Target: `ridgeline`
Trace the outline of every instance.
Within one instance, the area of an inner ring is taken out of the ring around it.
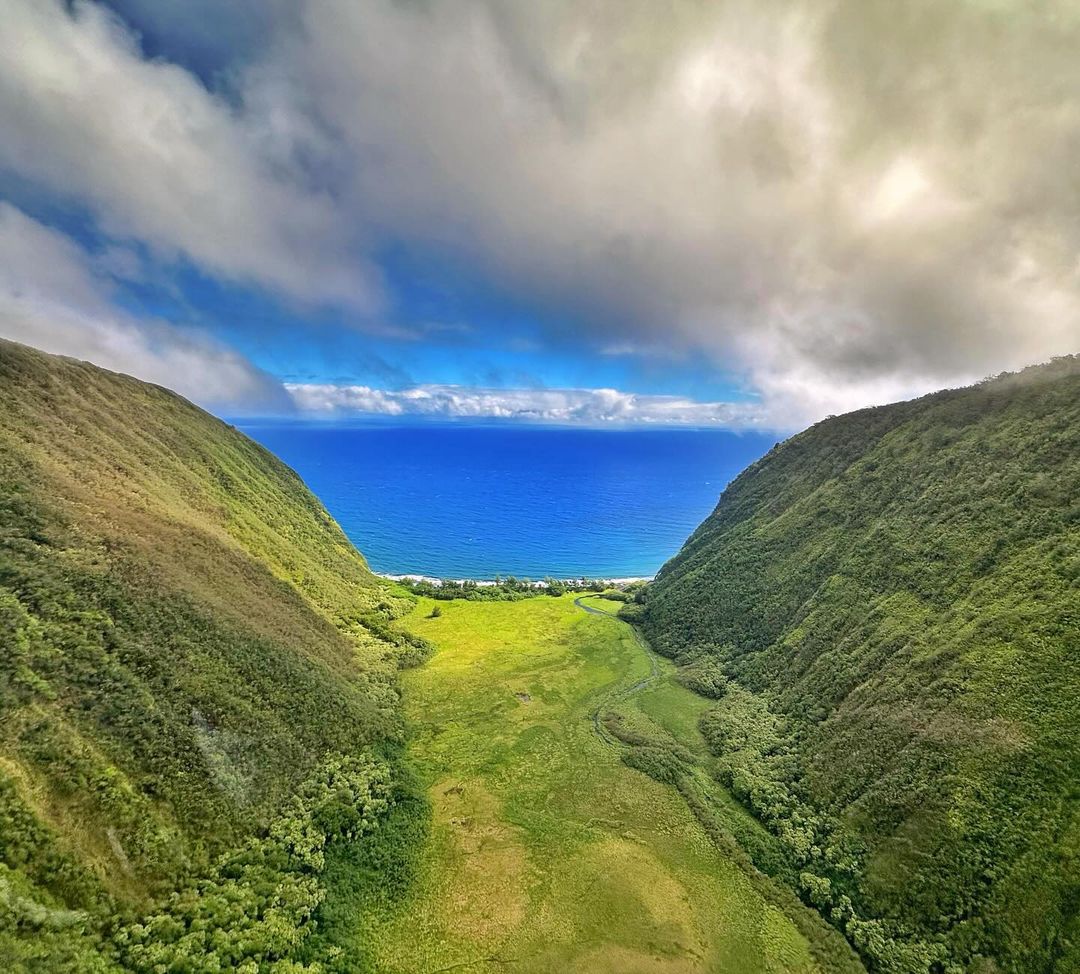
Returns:
[[[645,608],[633,606],[654,648],[683,665],[686,682],[718,700],[700,722],[715,757],[715,773],[780,839],[801,895],[847,935],[875,972],[1076,972],[1080,966],[1080,359],[1066,358],[975,386],[829,419],[778,446],[729,485],[715,510],[649,587]]]

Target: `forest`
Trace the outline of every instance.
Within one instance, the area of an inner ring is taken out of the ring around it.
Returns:
[[[339,528],[293,472],[256,444],[169,391],[3,341],[0,345],[0,666],[0,969],[14,971],[319,971],[334,959],[336,946],[315,934],[325,893],[324,862],[361,840],[391,850],[425,815],[400,760],[404,732],[396,673],[426,657],[427,644],[389,626],[413,601],[373,576]],[[391,886],[399,858],[389,855],[377,882]]]
[[[716,508],[625,616],[640,623],[654,648],[681,664],[686,684],[716,700],[699,722],[714,755],[714,775],[782,842],[783,863],[757,861],[762,870],[786,873],[802,896],[847,935],[873,970],[895,974],[930,971],[1070,972],[1080,969],[1080,836],[1076,784],[1080,774],[1080,612],[1080,358],[1062,358],[1040,367],[908,402],[828,419],[781,444],[727,487]]]
[[[539,581],[498,576],[492,580],[483,582],[471,579],[434,579],[405,577],[398,580],[400,586],[412,595],[443,601],[459,600],[474,601],[513,601],[545,595],[552,597],[558,597],[568,592],[595,593],[613,589],[612,583],[598,579],[557,579],[549,577]]]

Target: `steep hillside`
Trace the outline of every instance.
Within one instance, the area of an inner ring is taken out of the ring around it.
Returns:
[[[876,971],[1080,971],[1080,361],[1074,357],[963,389],[826,420],[774,449],[731,484],[715,509],[649,589],[643,625],[654,646],[686,666],[686,681],[719,699],[701,723],[716,756],[716,774],[780,836],[801,878],[801,893],[846,932]]]
[[[297,476],[258,445],[170,392],[81,363],[0,341],[0,871],[0,969],[19,970],[232,969],[247,961],[266,971],[285,958],[317,960],[313,923],[322,897],[321,870],[330,846],[369,832],[401,793],[393,765],[402,734],[394,669],[423,651],[422,643],[393,645],[386,623],[412,603],[387,591]]]

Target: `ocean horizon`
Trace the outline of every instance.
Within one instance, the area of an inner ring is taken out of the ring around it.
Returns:
[[[295,469],[366,557],[373,571],[383,574],[483,580],[511,576],[519,578],[637,578],[653,576],[715,506],[725,485],[777,442],[777,435],[696,429],[599,430],[575,428],[449,424],[405,425],[248,420],[234,420],[235,425]]]

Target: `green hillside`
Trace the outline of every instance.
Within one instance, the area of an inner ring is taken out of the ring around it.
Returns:
[[[730,484],[716,508],[648,590],[643,626],[654,647],[684,665],[686,681],[718,699],[700,724],[715,756],[714,773],[780,837],[803,896],[846,933],[875,971],[1076,972],[1080,965],[1080,359],[1068,358],[969,388],[829,419],[780,445]]]
[[[332,848],[376,829],[387,808],[409,805],[395,760],[403,738],[395,669],[422,656],[424,644],[390,637],[386,623],[412,606],[381,584],[300,479],[264,449],[169,391],[90,366],[0,341],[0,844],[0,970],[298,970],[334,950],[313,936],[323,890],[323,861]]]

